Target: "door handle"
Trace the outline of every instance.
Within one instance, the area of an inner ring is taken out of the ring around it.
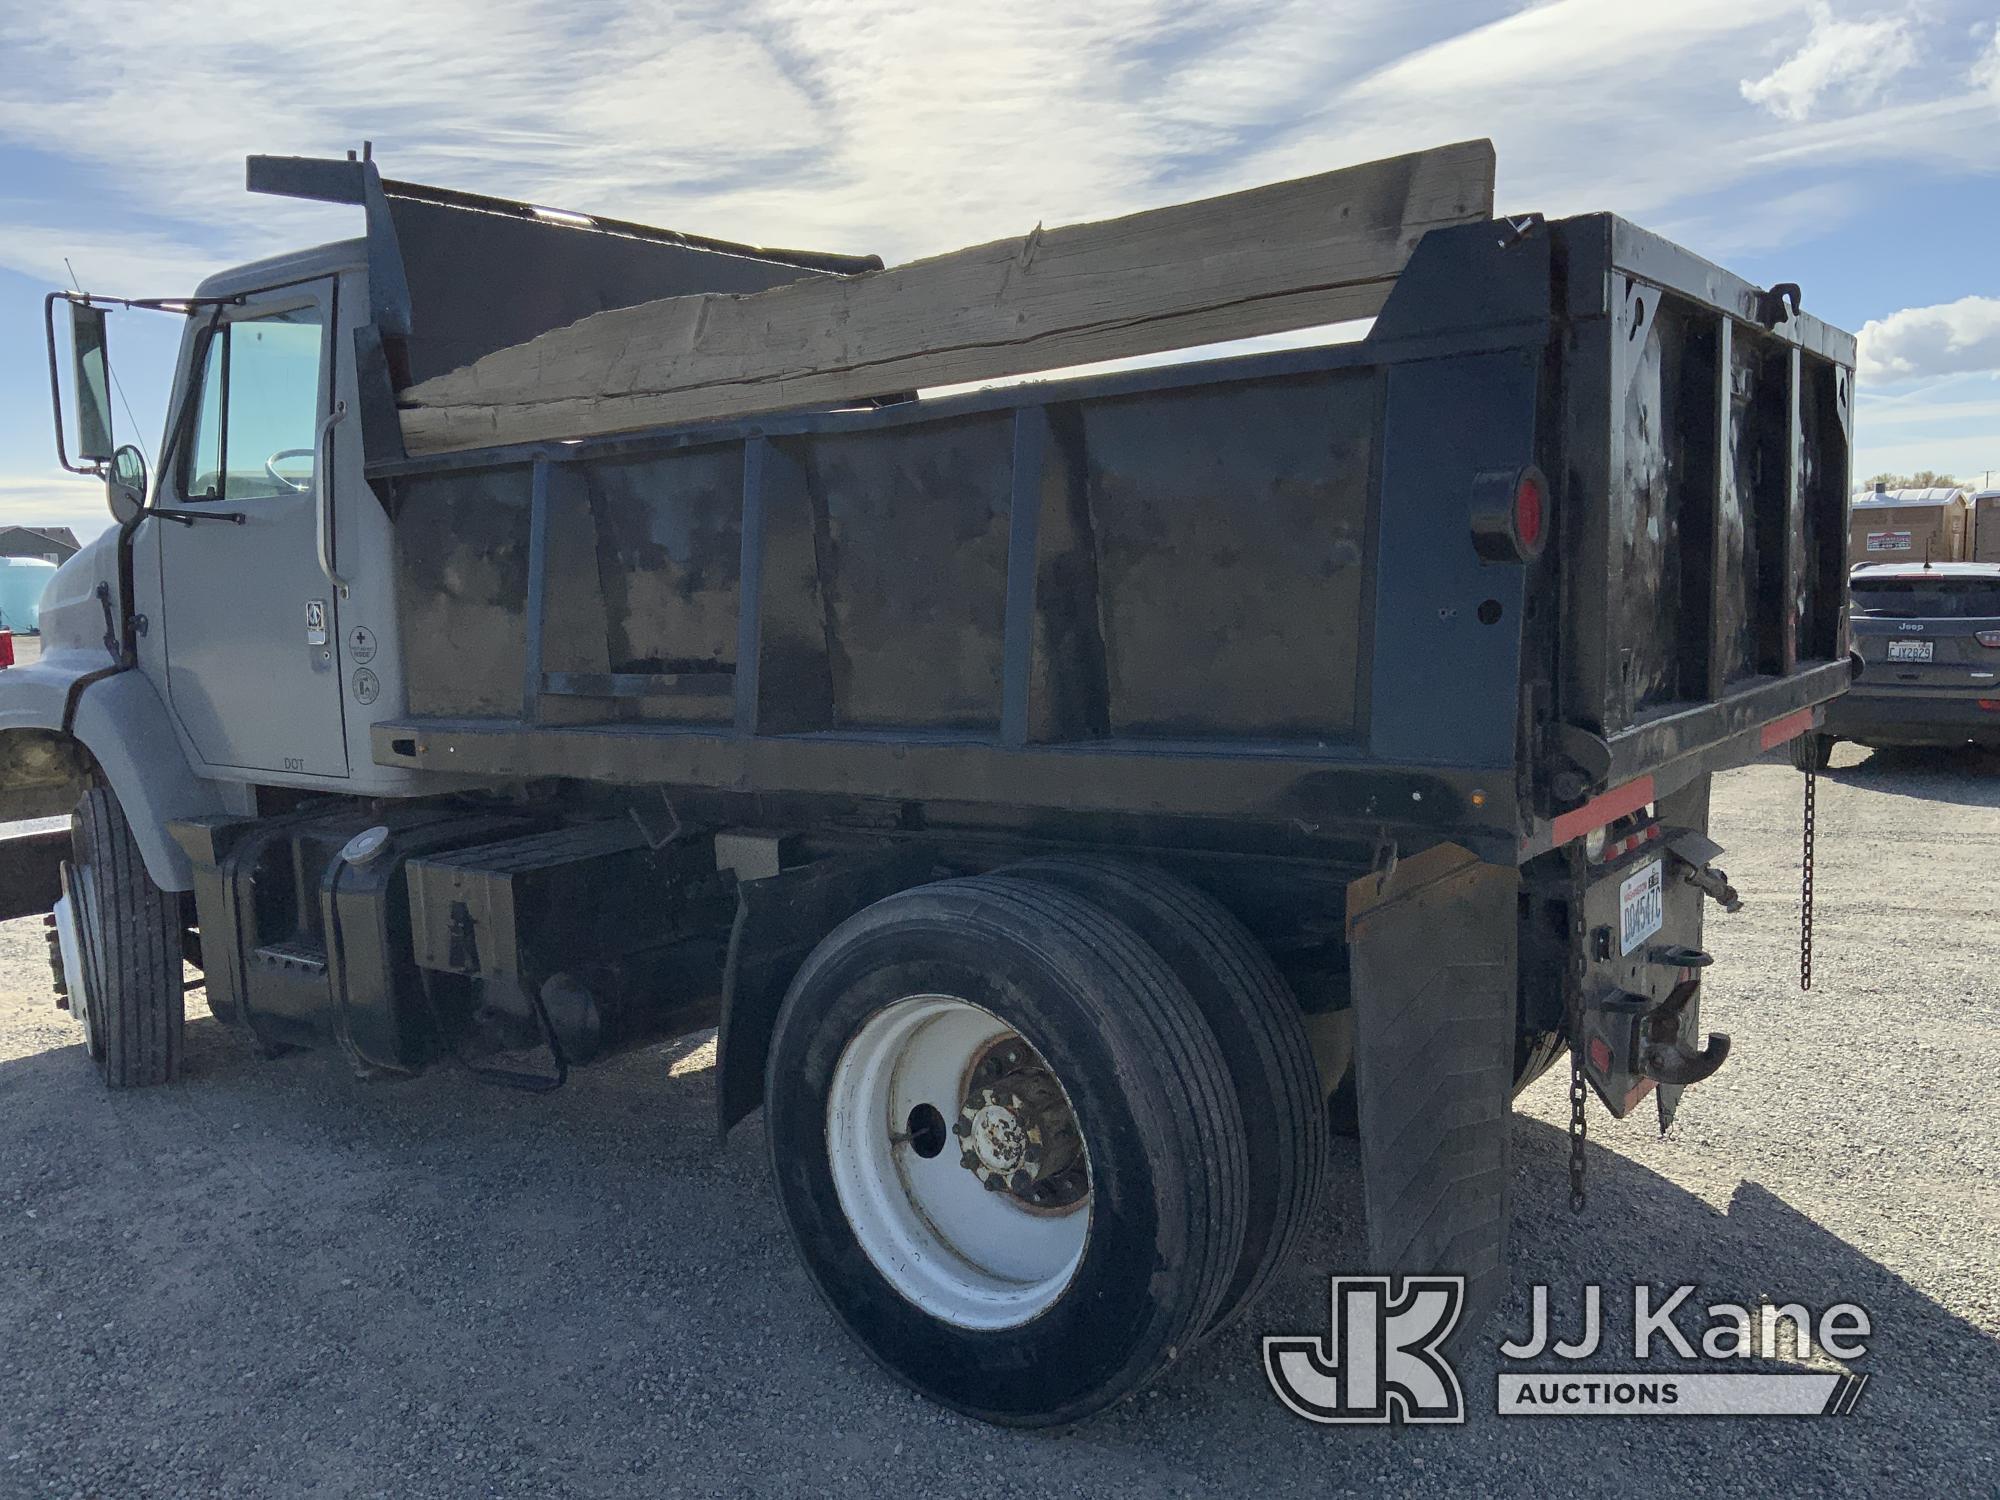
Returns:
[[[332,455],[329,440],[333,428],[345,418],[347,407],[341,400],[319,424],[315,441],[314,459],[317,555],[322,572],[336,588],[345,593],[349,586],[348,581],[335,570],[332,557],[331,514],[330,500]]]

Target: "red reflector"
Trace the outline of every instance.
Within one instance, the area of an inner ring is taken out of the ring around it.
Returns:
[[[1544,497],[1538,475],[1531,471],[1523,474],[1517,486],[1515,498],[1515,527],[1517,536],[1525,549],[1532,552],[1541,546],[1545,521]]]
[[[1800,710],[1763,726],[1760,735],[1760,747],[1768,751],[1781,743],[1786,743],[1813,728],[1814,711],[1809,708]]]
[[[1995,649],[2000,649],[2000,630],[1983,630],[1975,633],[1975,639],[1983,646]]]
[[[1589,1058],[1593,1066],[1602,1073],[1609,1073],[1612,1068],[1613,1057],[1609,1045],[1601,1038],[1592,1038],[1588,1045]]]
[[[2000,699],[1979,699],[1978,704],[1979,708],[1986,711],[2000,712]]]

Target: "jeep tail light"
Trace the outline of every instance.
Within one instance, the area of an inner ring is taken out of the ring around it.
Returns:
[[[1975,639],[1983,646],[1994,649],[2000,649],[2000,630],[1983,630],[1975,633]]]

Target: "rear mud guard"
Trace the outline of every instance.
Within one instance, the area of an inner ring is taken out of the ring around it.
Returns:
[[[738,886],[739,904],[729,942],[717,1043],[718,1127],[722,1135],[763,1104],[765,1067],[777,1012],[794,975],[811,951],[839,924],[874,902],[933,878],[935,855],[926,847],[904,845],[828,856],[763,879],[747,881]]]
[[[1461,1341],[1482,1325],[1506,1293],[1510,1221],[1511,1109],[1517,1002],[1518,873],[1446,843],[1355,881],[1348,888],[1347,932],[1352,961],[1356,1090],[1371,1269],[1390,1273],[1463,1275],[1466,1279],[1465,1311],[1456,1336]]]

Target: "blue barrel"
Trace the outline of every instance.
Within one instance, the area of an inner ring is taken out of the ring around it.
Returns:
[[[44,591],[58,569],[56,564],[37,558],[0,558],[0,627],[20,633],[34,633],[39,631],[39,608]]]

